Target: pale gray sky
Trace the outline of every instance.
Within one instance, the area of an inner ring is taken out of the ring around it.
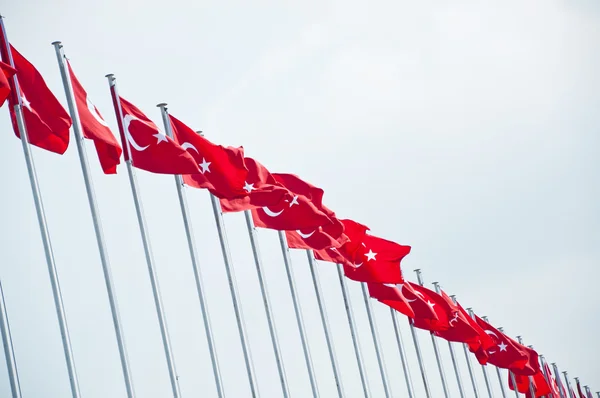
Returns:
[[[59,99],[65,101],[52,41],[61,40],[76,74],[114,131],[116,126],[105,75],[115,72],[121,94],[159,123],[158,102],[168,102],[171,113],[216,142],[240,146],[274,172],[292,172],[325,189],[325,203],[341,217],[352,218],[371,227],[374,234],[414,247],[402,265],[407,279],[416,280],[412,269],[422,268],[426,282],[439,281],[446,290],[512,336],[521,335],[543,355],[596,390],[600,389],[599,341],[600,303],[597,292],[600,258],[600,76],[600,6],[589,0],[411,2],[405,1],[102,1],[8,1],[2,8],[10,41],[37,67]],[[63,157],[33,149],[60,277],[82,393],[85,398],[122,397],[125,393],[104,284],[76,149],[73,144]],[[6,108],[0,112],[0,167],[4,189],[0,205],[1,278],[4,286],[24,397],[69,397],[68,379],[32,197],[19,141],[13,136]],[[126,170],[121,165],[118,176],[103,176],[92,147],[87,144],[138,397],[163,398],[171,392]],[[138,171],[183,397],[216,395],[173,178]],[[246,397],[249,390],[207,192],[187,190],[227,396]],[[242,214],[225,217],[262,397],[280,397],[275,364]],[[292,396],[309,397],[310,389],[275,232],[260,230],[260,242]],[[360,397],[360,384],[334,266],[323,262],[320,271],[347,397]],[[293,252],[293,262],[322,397],[335,395],[335,387],[304,253]],[[407,396],[387,308],[374,305],[394,396]],[[358,284],[350,284],[373,396],[383,393]],[[429,336],[419,333],[435,398],[442,394]],[[417,396],[423,395],[407,323],[402,325]],[[459,396],[445,342],[440,345],[452,396]],[[0,360],[0,397],[10,394],[5,365]],[[464,358],[458,350],[463,381],[468,381]],[[484,388],[482,372],[476,367],[480,390]]]

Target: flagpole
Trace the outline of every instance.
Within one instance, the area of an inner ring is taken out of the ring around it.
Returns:
[[[529,390],[532,397],[535,397],[535,388],[533,384],[533,380],[531,376],[528,376],[529,384]],[[517,336],[517,341],[518,339],[519,344],[523,344],[522,341],[522,336]],[[532,348],[532,346],[529,346],[529,348]],[[515,387],[516,389],[516,386]]]
[[[564,389],[564,388],[560,375],[560,373],[556,364],[557,363],[553,363],[550,365],[552,365],[554,372],[555,378],[557,381],[559,389],[560,398],[568,398],[570,397],[565,397],[563,393]]]
[[[368,292],[366,284],[365,282],[360,283],[363,297],[365,305],[370,328],[374,345],[379,368],[386,398],[390,398],[392,396],[384,361],[383,355],[380,344],[379,337],[373,314]]]
[[[324,301],[322,294],[317,267],[313,252],[310,250],[306,250],[309,266],[317,300],[318,305],[329,354],[335,379],[337,392],[339,397],[342,398],[345,396],[341,376],[336,357],[334,344],[330,334],[329,324]]]
[[[430,392],[427,378],[424,365],[416,332],[415,328],[410,318],[409,319],[409,324],[414,345],[421,374],[424,387],[427,398],[432,398],[431,392]]]
[[[12,398],[21,398],[22,396],[16,362],[8,317],[2,285],[0,281],[0,332],[2,337],[6,363],[12,394]]]
[[[568,378],[568,374],[567,371],[563,371],[562,373],[563,373],[566,384],[567,393],[570,395],[571,395],[571,388],[570,383]]]
[[[501,391],[502,395],[503,398],[507,398],[506,391],[505,392],[504,382],[502,377],[500,368],[499,367],[495,367],[498,378]],[[514,381],[514,376],[509,370],[510,376],[513,380],[513,385],[516,386],[515,379]],[[503,333],[503,328],[499,326],[498,330]],[[517,395],[518,397],[518,393],[517,391]]]
[[[345,308],[349,325],[354,350],[356,358],[363,391],[365,398],[370,398],[371,395],[365,368],[358,338],[353,312],[351,306],[349,294],[342,268],[342,264],[336,264]]]
[[[493,398],[493,395],[490,383],[485,365],[481,365],[482,370],[484,377],[484,379],[489,398]],[[473,311],[471,307],[466,309],[467,310],[472,318],[475,319],[475,316]],[[482,318],[487,321],[487,317],[483,316]]]
[[[198,259],[198,254],[193,233],[192,225],[190,220],[186,194],[184,188],[185,186],[181,175],[174,175],[175,182],[180,206],[193,269],[197,292],[201,310],[213,372],[218,398],[224,398],[224,389],[218,361],[217,355],[206,298],[204,293],[205,291],[203,284],[202,276]],[[166,102],[156,105],[160,108],[166,135],[173,139],[173,133],[169,119],[169,115]]]
[[[18,102],[14,107],[17,123],[33,196],[50,279],[55,308],[57,315],[70,384],[71,393],[73,398],[78,398],[81,396],[79,388],[78,381],[65,312],[58,276],[58,272],[56,266],[44,209],[34,163],[29,144],[27,131],[22,112],[22,98],[19,94],[20,90],[16,73],[13,77],[14,86],[17,92],[16,96]],[[0,16],[0,25],[5,42],[6,51],[8,55],[10,66],[14,67],[10,46],[3,21],[3,17]]]
[[[460,374],[452,344],[452,342],[448,341],[449,352],[450,352],[452,362],[456,377],[459,390],[460,397],[463,398],[465,397],[465,395]],[[439,295],[441,290],[438,282],[433,282],[434,287],[436,291]],[[434,338],[432,333],[432,339]]]
[[[140,231],[147,265],[161,334],[173,396],[176,398],[180,398],[181,394],[166,322],[163,305],[160,293],[158,278],[156,271],[145,219],[141,201],[138,190],[137,181],[132,162],[131,151],[128,140],[125,140],[126,148],[128,154],[126,164]],[[123,116],[116,83],[116,79],[113,74],[108,74],[107,77],[112,93],[116,114],[120,128],[122,128]]]
[[[404,345],[402,341],[402,337],[397,318],[396,311],[390,307],[390,313],[392,320],[397,343],[398,347],[404,375],[408,392],[409,398],[414,398],[414,388],[412,382],[408,365],[406,359],[404,349]]]
[[[441,380],[444,394],[445,398],[449,398],[449,394],[445,376],[443,367],[441,361],[438,345],[434,335],[433,332],[430,332],[430,335],[436,359]],[[418,283],[423,287],[423,282],[421,273],[420,269],[414,270],[417,275]]]
[[[259,251],[258,242],[256,234],[256,229],[253,223],[250,210],[245,210],[244,214],[249,235],[257,274],[267,320],[278,372],[283,395],[284,398],[289,398],[290,394],[280,348],[273,316],[271,308],[271,305],[262,268],[262,260]]]
[[[473,371],[467,346],[466,342],[462,344],[469,375],[473,389],[475,398],[479,398],[479,392],[477,386],[477,385]],[[450,296],[455,304],[457,303],[456,296],[452,295]]]
[[[543,355],[539,355],[539,359],[543,370],[543,374],[547,383],[552,388],[550,377],[548,373],[548,369],[546,368],[546,364],[545,359]],[[557,398],[559,397],[554,397],[551,393],[552,398]]]
[[[297,295],[294,277],[291,267],[291,262],[289,250],[284,231],[277,231],[279,238],[282,253],[291,296],[294,308],[298,329],[300,336],[307,369],[311,386],[312,394],[315,398],[319,396],[319,394],[317,382],[307,338],[303,321],[300,303]]]
[[[122,329],[116,296],[114,292],[114,287],[107,249],[101,225],[99,213],[92,180],[89,170],[89,165],[85,148],[83,141],[84,139],[78,112],[75,101],[71,81],[65,63],[65,58],[63,47],[60,41],[56,41],[52,43],[55,49],[69,110],[73,123],[72,125],[75,137],[82,172],[89,204],[104,277],[106,287],[115,331],[125,385],[128,397],[133,398],[135,395],[129,362]]]
[[[234,309],[238,331],[242,348],[249,383],[252,397],[255,398],[259,397],[259,392],[254,369],[244,320],[232,261],[226,234],[223,215],[218,198],[210,194],[212,208],[219,237],[223,257],[228,280],[228,283]]]

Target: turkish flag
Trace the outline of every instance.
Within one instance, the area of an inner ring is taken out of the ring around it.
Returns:
[[[134,105],[123,98],[119,97],[123,116],[123,120],[117,117],[123,145],[126,149],[129,144],[129,153],[125,149],[125,159],[129,160],[130,154],[133,166],[153,173],[166,174],[190,174],[199,172],[198,166],[193,157],[173,140],[161,132],[155,124]],[[115,102],[115,111],[118,116],[118,109]],[[113,88],[112,94],[115,101],[115,92]]]
[[[458,309],[454,304],[450,304],[441,296],[435,292],[418,284],[407,282],[417,294],[435,314],[435,318],[428,316],[423,317],[417,316],[413,321],[413,325],[418,328],[428,330],[432,332],[439,332],[449,330],[453,325],[449,322],[454,319]]]
[[[439,320],[439,319],[433,305],[428,304],[427,296],[423,294],[420,290],[416,290],[415,287],[420,287],[420,286],[407,281],[402,284],[398,284],[397,286],[405,299],[409,304],[414,314],[410,322],[412,325],[417,318],[422,323],[426,322],[435,325]]]
[[[544,363],[544,374],[547,375],[547,380],[549,388],[553,398],[560,398],[561,396],[560,389],[558,384],[550,368],[547,363]]]
[[[449,341],[466,343],[470,346],[474,346],[480,343],[480,331],[474,327],[472,318],[461,308],[442,290],[440,295],[448,305],[448,307],[451,311],[449,322],[450,327],[448,330],[435,332],[436,335]]]
[[[11,87],[9,81],[10,78],[16,73],[16,69],[13,68],[9,65],[3,62],[0,62],[0,108],[4,104],[5,100],[9,97],[11,91]]]
[[[315,257],[319,260],[336,263],[337,264],[350,264],[350,260],[363,241],[369,228],[366,226],[352,220],[346,219],[340,220],[344,227],[344,231],[342,239],[344,239],[344,243],[339,248],[334,246],[330,248],[314,251]]]
[[[283,206],[286,202],[288,205],[292,198],[291,193],[284,187],[279,184],[265,167],[253,158],[244,157],[244,163],[248,173],[243,188],[245,192],[245,196],[231,199],[219,198],[223,212],[238,212],[252,209],[264,206]]]
[[[530,387],[533,383],[533,389],[535,393],[535,397],[541,397],[546,396],[552,392],[544,376],[540,370],[532,376],[517,375],[517,374],[514,375],[517,386],[517,391],[525,394],[527,398],[533,398],[530,392]],[[508,382],[510,390],[516,390],[512,382],[512,379],[509,374]],[[556,397],[560,397],[557,394]]]
[[[30,62],[26,59],[11,45],[10,47],[20,91],[15,90],[13,78],[9,80],[12,94],[9,98],[10,113],[15,134],[20,137],[14,106],[18,103],[18,95],[21,99],[23,116],[30,144],[58,154],[63,154],[68,147],[70,138],[69,129],[72,123],[71,119],[67,112],[49,89],[41,75]],[[2,58],[4,62],[8,62],[8,51],[2,44]]]
[[[248,170],[245,165],[243,148],[224,147],[211,142],[174,117],[169,115],[175,141],[195,159],[200,168],[200,173],[184,175],[182,180],[191,187],[207,189],[218,198],[232,198],[243,197],[248,194],[244,187],[248,174]]]
[[[411,246],[403,246],[391,241],[371,235],[365,234],[361,245],[354,251],[353,255],[348,256],[349,263],[344,264],[344,274],[350,279],[361,282],[382,283],[393,283],[391,284],[404,283],[400,266],[401,261],[411,250]]]
[[[457,301],[456,305],[458,308],[461,315],[461,319],[466,319],[472,329],[476,331],[477,337],[466,342],[468,345],[471,352],[475,352],[480,349],[485,351],[495,346],[495,342],[477,323]]]
[[[68,68],[72,85],[77,110],[83,132],[85,138],[93,140],[99,159],[102,168],[105,174],[116,174],[122,151],[121,147],[103,118],[100,114],[95,106],[89,99],[87,93],[75,75],[68,60],[67,62]]]
[[[501,332],[477,316],[475,316],[475,320],[487,335],[488,334],[494,341],[496,345],[486,350],[481,348],[474,353],[481,364],[491,363],[491,364],[504,369],[511,369],[515,368],[520,369],[529,361],[529,357],[523,346]]]
[[[314,229],[331,222],[327,216],[311,203],[308,199],[301,195],[292,194],[292,199],[286,199],[279,206],[265,206],[258,208],[252,209],[252,215],[255,226],[258,227],[279,230],[289,230]]]
[[[526,375],[533,375],[541,370],[539,363],[539,356],[537,352],[533,349],[520,344],[520,349],[525,352],[527,356],[527,360],[521,363],[516,363],[511,369],[515,374]]]
[[[402,292],[402,285],[374,283],[366,283],[371,297],[376,299],[384,304],[409,317],[414,319],[415,314],[409,302]]]

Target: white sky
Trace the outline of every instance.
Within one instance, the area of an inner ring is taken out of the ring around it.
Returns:
[[[426,282],[439,281],[444,289],[514,337],[520,334],[542,354],[596,390],[600,389],[598,284],[600,257],[600,77],[600,6],[591,0],[497,1],[492,2],[382,1],[103,1],[7,1],[2,8],[10,41],[38,68],[59,100],[65,101],[52,41],[61,39],[76,74],[115,132],[116,128],[105,73],[115,73],[121,94],[160,124],[157,102],[168,102],[170,112],[217,143],[243,145],[247,153],[275,172],[292,172],[325,189],[325,204],[343,218],[352,218],[371,227],[372,233],[414,247],[402,265],[407,279],[416,280],[412,269],[422,268]],[[63,157],[33,149],[61,283],[82,394],[87,398],[122,397],[125,393],[107,298],[76,149],[74,143]],[[69,397],[68,380],[44,256],[20,142],[14,137],[6,109],[0,113],[0,171],[4,189],[0,205],[0,266],[24,397]],[[117,176],[103,176],[90,143],[88,149],[138,397],[169,397],[170,389],[143,251],[125,169],[122,165]],[[183,397],[216,395],[173,177],[138,172]],[[249,391],[212,213],[206,192],[187,190],[227,397],[244,397]],[[263,397],[281,396],[243,214],[225,217],[260,389]],[[260,230],[260,242],[292,396],[311,395],[276,233]],[[320,272],[347,397],[360,397],[360,385],[334,265],[322,263]],[[322,396],[335,396],[335,388],[304,252],[293,252],[293,264]],[[407,396],[387,308],[374,304],[394,396]],[[359,286],[352,283],[352,298],[374,398],[383,394]],[[419,333],[434,397],[443,396],[429,337]],[[407,323],[401,323],[418,397],[423,394]],[[439,343],[452,396],[459,396],[446,344]],[[10,394],[4,362],[0,364],[0,397]],[[471,394],[462,349],[456,345],[464,385]],[[484,387],[481,369],[476,366],[480,392]],[[495,373],[490,373],[497,395],[500,389]]]

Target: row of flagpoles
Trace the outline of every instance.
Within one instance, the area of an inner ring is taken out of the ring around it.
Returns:
[[[290,258],[289,248],[305,249],[338,396],[345,395],[320,283],[316,260],[335,262],[364,397],[372,397],[348,291],[347,279],[359,281],[385,397],[392,396],[371,298],[388,304],[409,398],[416,397],[397,318],[398,312],[407,315],[425,394],[429,398],[432,394],[415,329],[429,330],[444,396],[448,398],[450,393],[439,346],[439,337],[446,338],[460,397],[466,397],[468,388],[463,384],[452,342],[462,342],[473,397],[493,396],[488,364],[494,364],[503,397],[508,397],[501,369],[509,369],[509,388],[530,397],[577,398],[566,371],[563,384],[556,363],[549,364],[530,347],[524,347],[520,336],[518,343],[490,325],[485,317],[479,319],[471,309],[464,310],[453,296],[447,296],[435,282],[435,292],[425,288],[421,272],[416,269],[418,285],[404,281],[399,263],[411,248],[366,234],[368,228],[350,220],[339,220],[321,202],[323,191],[289,174],[272,174],[256,161],[244,157],[240,149],[220,147],[209,142],[170,115],[166,104],[159,104],[165,135],[138,109],[119,95],[115,76],[107,74],[124,153],[70,68],[60,42],[53,42],[68,104],[68,114],[47,88],[38,72],[8,41],[4,21],[0,19],[2,31],[2,77],[7,76],[5,85],[0,79],[0,105],[7,97],[15,132],[21,139],[44,247],[73,398],[81,396],[59,282],[30,144],[58,153],[66,151],[69,141],[69,127],[73,129],[91,212],[112,315],[127,396],[133,398],[135,392],[96,199],[83,139],[93,139],[104,173],[115,173],[122,154],[125,161],[147,264],[173,397],[180,398],[181,394],[153,256],[135,171],[139,168],[156,173],[174,175],[212,366],[217,395],[223,398],[225,394],[184,187],[208,188],[224,262],[251,395],[258,398],[259,391],[223,218],[225,212],[243,211],[248,231],[282,393],[287,398],[290,394],[256,235],[256,226],[277,230],[289,289],[313,398],[320,395]],[[4,300],[0,287],[0,326],[13,398],[22,396]],[[487,395],[479,391],[469,352],[474,353],[481,364]],[[494,356],[511,348],[521,360],[503,363]],[[160,143],[169,156],[167,161],[149,164]],[[575,377],[579,398],[592,398],[592,391]],[[465,340],[453,322],[479,334]],[[219,180],[212,177],[215,171],[228,178]],[[213,158],[205,158],[204,149],[210,149]]]

